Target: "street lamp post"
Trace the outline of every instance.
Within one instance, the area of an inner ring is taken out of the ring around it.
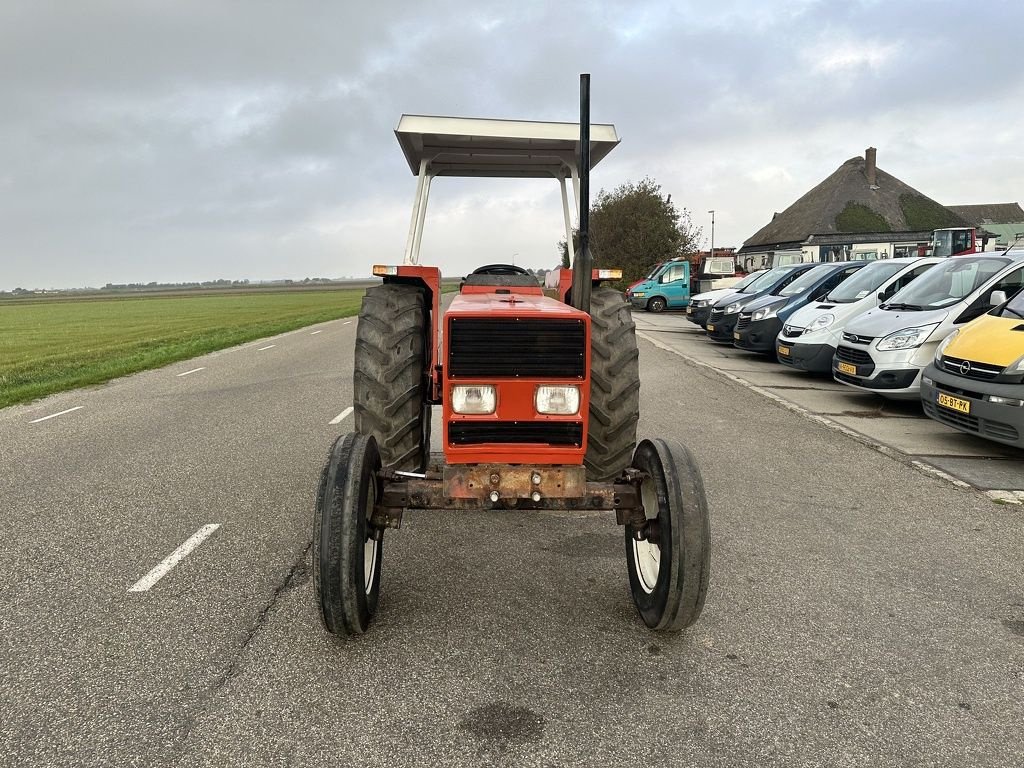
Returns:
[[[715,210],[709,210],[708,213],[711,214],[711,234],[710,257],[713,258],[714,256],[714,242]]]

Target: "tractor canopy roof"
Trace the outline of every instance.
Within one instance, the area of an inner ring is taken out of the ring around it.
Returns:
[[[420,175],[422,162],[427,164],[427,172],[433,176],[533,178],[564,178],[579,168],[580,128],[578,123],[412,115],[403,115],[395,132],[413,175]],[[591,146],[590,167],[596,166],[620,141],[613,125],[592,123],[590,127]]]

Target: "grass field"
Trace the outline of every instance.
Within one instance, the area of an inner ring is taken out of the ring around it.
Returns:
[[[127,374],[164,365],[234,345],[324,321],[357,314],[365,288],[268,292],[89,299],[35,299],[0,303],[0,407],[28,401],[56,392],[101,383]]]

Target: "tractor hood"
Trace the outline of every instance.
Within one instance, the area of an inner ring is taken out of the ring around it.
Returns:
[[[551,319],[560,318],[586,317],[586,314],[558,300],[541,295],[508,293],[476,293],[472,294],[460,294],[453,299],[445,315],[458,314],[524,316],[540,316]]]

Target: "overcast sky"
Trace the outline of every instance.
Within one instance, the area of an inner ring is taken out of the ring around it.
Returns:
[[[839,2],[728,0],[700,3],[502,2],[353,2],[31,1],[0,2],[0,289],[90,286],[127,282],[365,276],[373,263],[402,261],[415,182],[392,133],[402,113],[559,120],[578,119],[578,73],[592,72],[592,120],[615,123],[623,142],[593,172],[594,191],[650,175],[710,234],[709,208],[716,211],[715,243],[736,246],[846,160],[876,145],[880,167],[943,204],[1024,201],[1024,67],[1020,40],[1024,6],[1019,0]],[[421,261],[459,275],[482,263],[512,260],[524,266],[552,267],[562,229],[556,182],[440,180],[432,188]]]

